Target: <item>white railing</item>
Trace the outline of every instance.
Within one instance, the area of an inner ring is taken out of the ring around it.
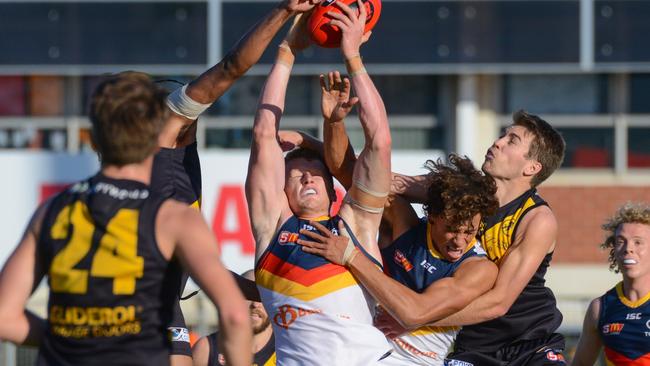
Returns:
[[[78,116],[70,117],[0,117],[0,131],[9,129],[16,130],[66,130],[66,150],[73,154],[79,152],[80,144],[79,137],[81,129],[90,129],[89,118]],[[237,129],[252,129],[253,116],[201,117],[197,127],[197,140],[199,149],[206,149],[206,131],[212,129],[218,130]],[[427,115],[419,116],[391,116],[390,124],[399,128],[413,128],[430,129],[439,126],[438,120],[433,116]],[[323,134],[322,127],[322,118],[313,116],[287,116],[282,118],[282,129],[309,129],[318,131],[317,137],[322,138]],[[359,122],[353,117],[346,124],[351,129],[361,129]]]

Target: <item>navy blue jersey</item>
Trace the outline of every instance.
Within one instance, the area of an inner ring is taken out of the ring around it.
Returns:
[[[414,291],[421,293],[436,281],[444,278],[453,276],[458,267],[466,260],[473,257],[485,257],[486,253],[475,238],[468,246],[464,254],[456,261],[448,261],[440,254],[431,238],[431,226],[426,217],[420,219],[419,223],[404,233],[389,246],[381,250],[382,257],[386,271],[391,277]],[[453,326],[444,327],[436,326],[423,326],[393,338],[394,354],[390,357],[401,364],[420,364],[441,365],[460,328]]]
[[[155,218],[164,198],[151,192],[148,186],[139,182],[112,179],[99,174],[85,181],[79,182],[53,198],[44,216],[38,247],[39,256],[46,270],[50,289],[46,335],[40,347],[39,365],[138,365],[149,364],[168,365],[169,342],[165,329],[172,313],[165,287],[170,265],[160,252],[155,239]]]
[[[196,142],[185,147],[172,149],[170,148],[161,148],[154,158],[151,182],[151,189],[161,194],[165,197],[174,199],[188,204],[198,208],[200,205],[202,183],[200,162],[197,149],[197,144]]]
[[[421,293],[436,280],[446,277],[451,277],[455,271],[465,259],[476,256],[485,257],[486,254],[476,240],[468,246],[467,250],[459,260],[454,262],[448,261],[438,252],[433,243],[429,234],[431,228],[426,217],[421,219],[418,225],[410,229],[398,238],[389,246],[381,250],[382,257],[386,272],[394,279],[413,290]]]
[[[650,293],[643,298],[635,302],[631,301],[625,297],[623,290],[623,281],[600,297],[600,314],[598,322],[598,328],[605,351],[605,357],[609,365],[624,366],[645,366],[650,365]]]

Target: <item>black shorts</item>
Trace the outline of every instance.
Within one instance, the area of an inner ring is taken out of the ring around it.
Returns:
[[[564,337],[560,334],[554,333],[546,338],[541,339],[521,341],[509,346],[504,347],[495,352],[481,352],[463,349],[459,349],[449,354],[445,362],[445,366],[552,366],[567,365],[562,352],[564,351],[565,343]]]
[[[168,327],[168,334],[171,344],[170,355],[183,355],[191,357],[192,355],[189,331],[186,326],[179,302],[176,302],[174,307],[172,320]]]

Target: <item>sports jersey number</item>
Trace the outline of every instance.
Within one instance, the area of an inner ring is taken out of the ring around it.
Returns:
[[[87,292],[89,276],[105,278],[113,278],[113,295],[129,295],[135,292],[136,279],[143,277],[144,261],[142,257],[137,256],[137,230],[139,211],[132,209],[120,209],[108,223],[105,234],[99,239],[99,244],[93,256],[89,270],[74,268],[85,258],[91,250],[95,228],[92,222],[88,208],[83,202],[77,200],[74,204],[66,206],[58,215],[51,229],[51,235],[53,239],[67,239],[69,228],[72,224],[72,233],[66,246],[54,257],[49,271],[52,291],[77,294],[83,294]]]

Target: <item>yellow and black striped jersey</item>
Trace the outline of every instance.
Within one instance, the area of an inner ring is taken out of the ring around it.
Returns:
[[[489,259],[498,263],[505,254],[515,237],[515,232],[520,221],[527,212],[534,208],[547,204],[533,189],[502,207],[492,216],[488,217],[482,221],[478,235],[483,246],[487,253]]]
[[[169,262],[160,253],[155,237],[155,218],[164,198],[153,193],[147,185],[136,181],[111,179],[100,173],[71,187],[53,198],[44,217],[37,249],[41,262],[46,269],[50,289],[46,335],[41,345],[38,365],[137,365],[147,364],[166,365],[169,361],[169,342],[165,330],[173,305],[166,301],[170,295],[165,287],[168,277]]]
[[[557,308],[555,298],[551,290],[545,286],[545,281],[544,277],[552,257],[552,253],[548,253],[527,285],[505,315],[499,318],[482,323],[463,327],[456,339],[456,350],[494,351],[520,340],[527,340],[543,338],[553,333],[561,324],[562,316]],[[533,188],[507,204],[499,208],[494,215],[484,218],[478,233],[479,238],[489,258],[497,264],[502,260],[515,239],[519,223],[526,214],[537,207],[549,205],[537,194],[537,190]]]

